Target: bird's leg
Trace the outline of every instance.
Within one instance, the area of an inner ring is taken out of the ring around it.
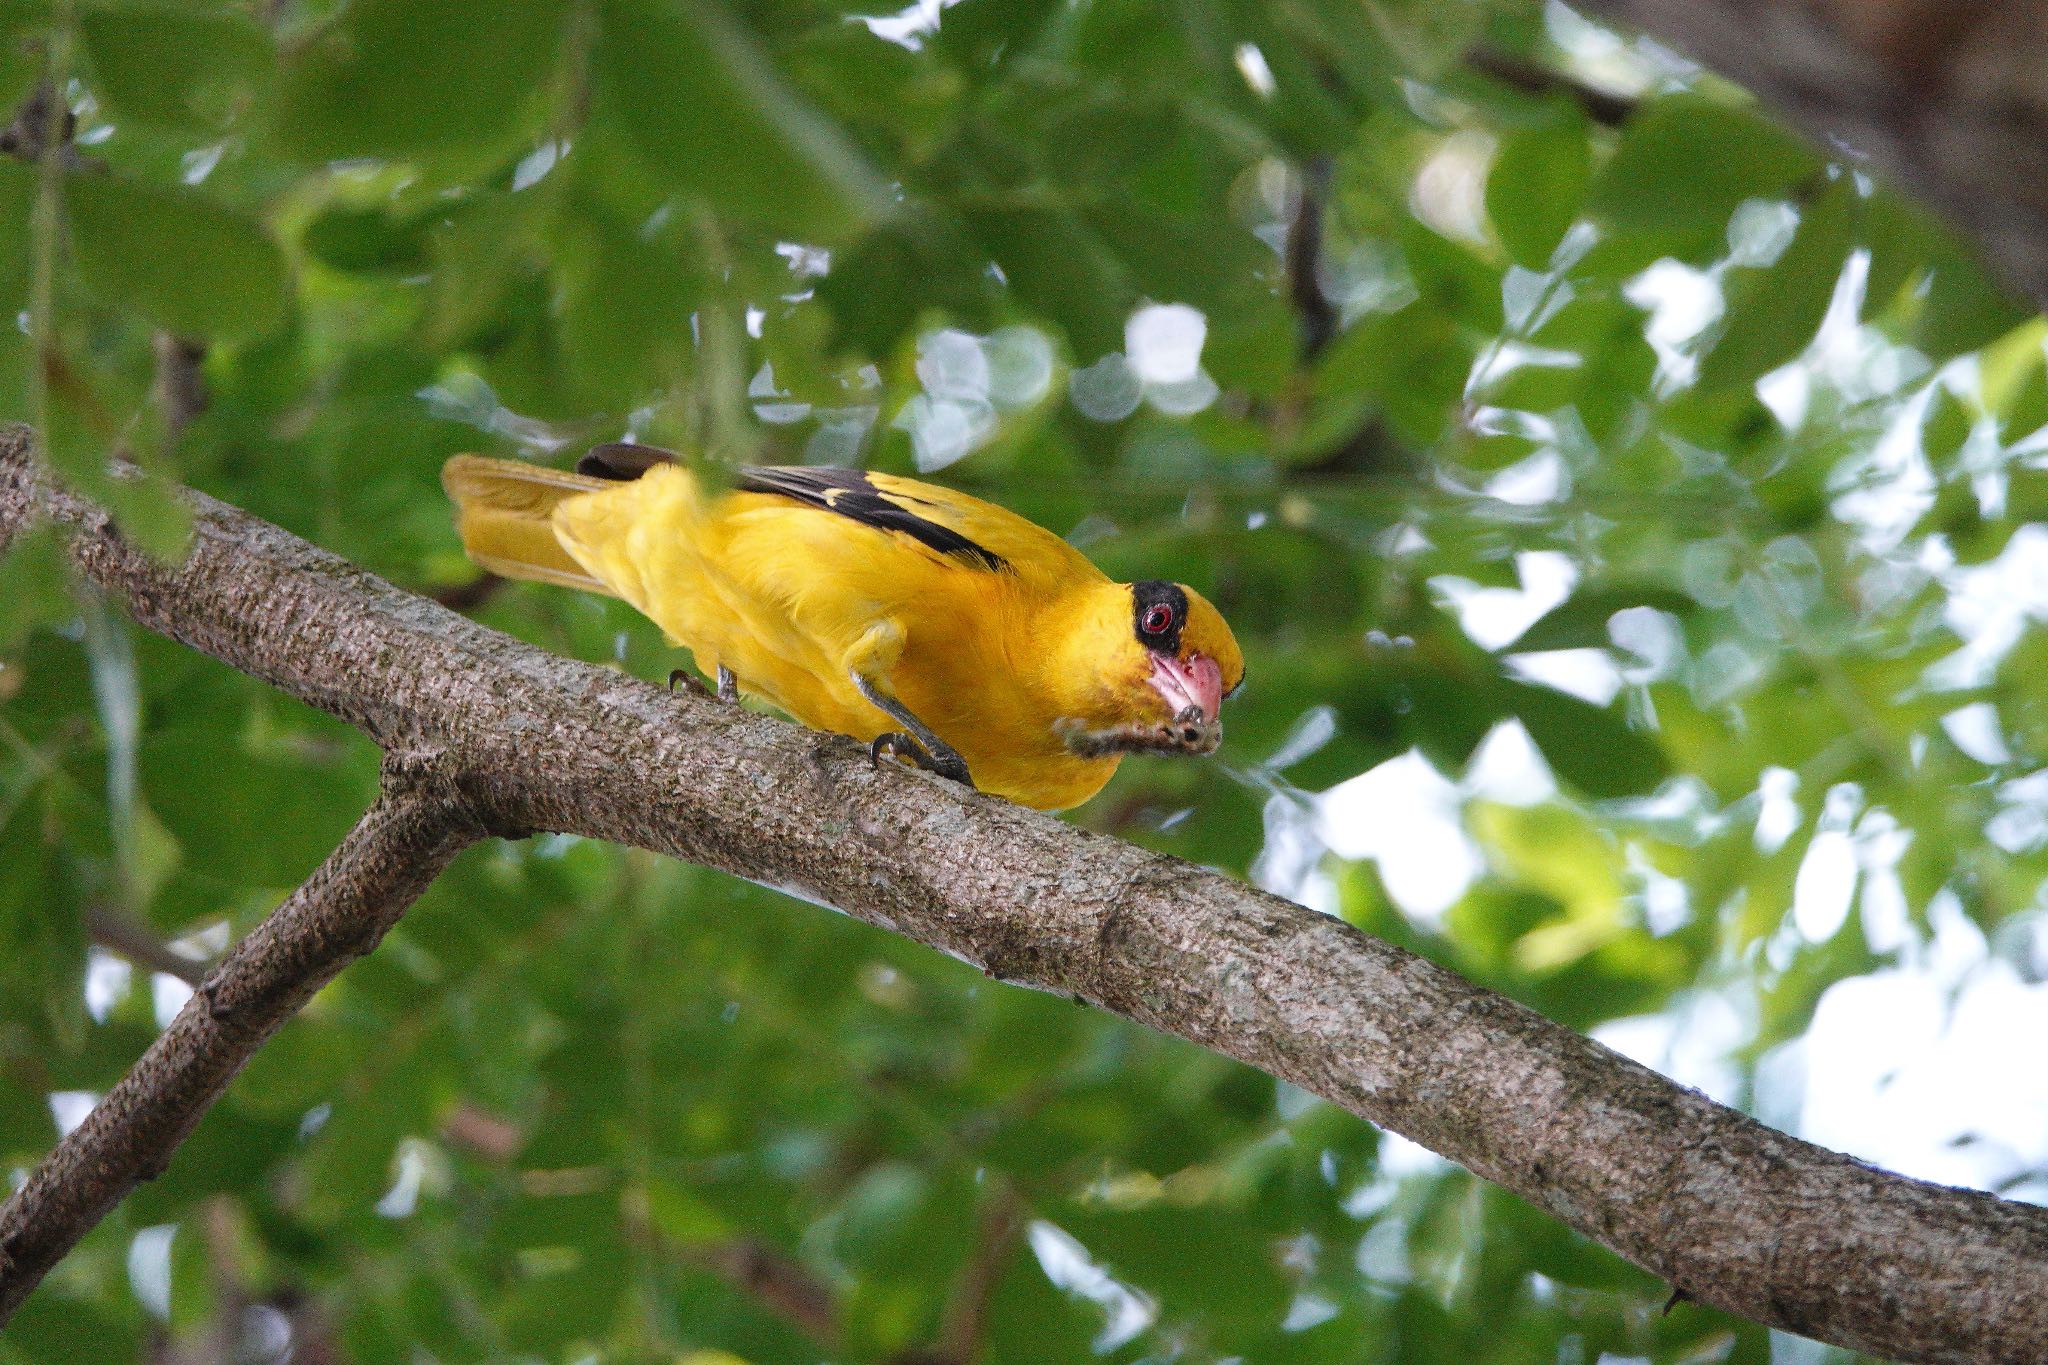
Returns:
[[[970,787],[974,785],[964,758],[898,700],[884,693],[855,670],[849,676],[864,698],[903,725],[907,733],[891,732],[878,736],[869,746],[871,758],[878,759],[886,754],[897,754],[909,758],[918,766]]]
[[[722,664],[717,667],[715,692],[688,670],[679,668],[672,671],[669,677],[669,689],[672,693],[679,687],[693,695],[726,703],[736,702],[740,697],[736,677],[729,668]]]

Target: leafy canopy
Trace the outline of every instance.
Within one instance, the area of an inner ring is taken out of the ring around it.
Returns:
[[[1935,923],[1974,925],[2008,969],[2029,975],[2042,874],[2043,634],[1999,586],[2040,547],[2043,335],[1937,226],[1670,56],[1529,3],[931,0],[883,18],[821,0],[0,1],[0,103],[50,78],[77,119],[71,156],[0,165],[1,412],[37,423],[55,466],[165,555],[185,533],[162,480],[187,480],[422,592],[469,585],[435,476],[464,448],[555,458],[628,432],[718,461],[834,461],[931,472],[1067,533],[1120,576],[1183,579],[1220,603],[1251,655],[1220,762],[1135,761],[1079,821],[1263,879],[1582,1027],[1706,1046],[1722,1093],[1789,1123],[1801,1104],[1792,1049],[1831,984],[1914,961]],[[336,1344],[350,1359],[894,1360],[968,1335],[990,1360],[1763,1361],[1765,1333],[1694,1307],[1516,1201],[1265,1077],[743,884],[624,851],[545,837],[466,856],[392,936],[273,1042],[170,1166],[85,1243],[0,1340],[0,1362],[134,1360],[140,1341]],[[116,920],[204,953],[243,933],[329,850],[374,790],[375,752],[337,724],[146,633],[63,579],[58,544],[34,532],[0,564],[0,1167],[26,1167],[136,1058],[183,989],[91,944]],[[525,586],[484,596],[480,616],[546,646],[661,678],[673,658],[623,607]],[[733,1273],[735,1247],[782,1266],[825,1317]],[[1570,72],[1634,106],[1480,72]],[[109,480],[110,448],[151,476]]]

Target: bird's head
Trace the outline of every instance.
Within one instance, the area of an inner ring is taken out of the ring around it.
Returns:
[[[1217,609],[1201,595],[1180,584],[1154,580],[1128,584],[1092,584],[1067,619],[1055,662],[1070,703],[1058,724],[1061,741],[1074,753],[1091,757],[1139,751],[1202,754],[1213,752],[1221,741],[1220,705],[1243,682],[1244,662],[1236,640]]]

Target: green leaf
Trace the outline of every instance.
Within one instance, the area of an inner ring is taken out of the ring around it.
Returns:
[[[43,65],[40,54],[26,38],[26,16],[11,12],[6,5],[0,5],[0,110],[11,115],[42,73]]]
[[[26,305],[28,276],[31,259],[31,224],[38,187],[37,168],[8,158],[0,158],[0,304],[5,304],[10,315]]]
[[[510,306],[516,286],[531,275],[531,225],[519,197],[501,194],[474,195],[460,210],[443,216],[428,233],[427,246],[435,266],[425,309],[428,345],[436,349],[464,348],[480,344],[484,337],[508,331],[514,323]]]
[[[1462,4],[1444,5],[1433,0],[1374,0],[1367,7],[1380,34],[1405,66],[1414,73],[1434,76],[1451,69],[1473,45],[1487,16],[1485,7]]]
[[[73,248],[79,271],[93,291],[112,306],[134,308],[176,335],[198,339],[218,339],[262,333],[283,320],[288,280],[284,257],[260,224],[195,191],[167,189],[113,174],[79,172],[66,176],[65,193]]]
[[[1086,225],[1064,208],[1027,206],[973,207],[965,212],[968,229],[1002,271],[1017,299],[1064,330],[1079,360],[1091,363],[1109,351],[1122,349],[1125,323],[1139,296],[1119,260]]]
[[[69,570],[61,537],[55,528],[46,524],[33,526],[15,535],[0,558],[0,657],[14,652],[31,630],[71,618],[77,610],[70,591]]]
[[[1594,179],[1589,208],[1623,233],[1717,231],[1745,199],[1780,195],[1819,168],[1821,160],[1803,143],[1751,109],[1733,107],[1687,93],[1656,100],[1631,119],[1613,156]]]
[[[184,13],[164,10],[90,8],[78,16],[81,45],[91,67],[91,83],[94,93],[116,118],[171,126],[213,129],[227,126],[248,103],[252,90],[269,76],[271,52],[267,29],[248,15]]]
[[[1038,38],[1069,8],[1062,0],[1009,0],[1003,4],[973,4],[947,15],[931,42],[936,50],[950,58],[963,70],[987,69],[1031,52]]]
[[[705,284],[700,270],[668,241],[631,231],[592,210],[566,222],[553,252],[561,293],[558,305],[561,339],[565,358],[590,392],[613,395],[612,407],[628,407],[648,391],[665,387],[677,381],[693,354],[691,317]]]
[[[1411,741],[1441,769],[1454,770],[1463,766],[1505,713],[1497,677],[1476,674],[1469,668],[1445,669],[1418,667],[1406,679],[1405,728]]]
[[[2044,343],[2048,343],[2048,319],[2037,318],[2024,323],[1983,350],[1979,358],[1979,393],[1986,410],[1996,421],[2002,441],[2008,445],[2037,430],[2048,418],[2048,368],[2044,368]]]
[[[302,241],[306,250],[322,264],[339,271],[414,274],[427,270],[430,260],[425,217],[402,218],[385,209],[332,205],[322,211],[306,228]]]
[[[1505,249],[1518,264],[1533,270],[1545,268],[1563,235],[1579,215],[1592,177],[1592,152],[1585,130],[1579,123],[1563,123],[1513,133],[1501,144],[1488,175],[1485,194],[1488,213]]]
[[[1539,617],[1502,652],[1525,653],[1584,648],[1604,648],[1610,644],[1608,625],[1615,613],[1637,607],[1649,607],[1683,616],[1694,610],[1694,600],[1682,592],[1652,585],[1591,588],[1577,593]]]
[[[1892,192],[1880,189],[1867,200],[1863,229],[1871,259],[1866,286],[1866,310],[1874,314],[1893,304],[1914,322],[1910,336],[1915,344],[1937,362],[1988,344],[2034,314],[1990,277],[1971,251],[1951,231],[1924,210]],[[1906,286],[1918,283],[1918,292]]]
[[[153,474],[110,479],[93,494],[109,508],[123,537],[155,559],[176,563],[183,559],[191,536],[191,511],[172,486]]]
[[[1654,737],[1632,727],[1619,710],[1594,704],[1546,686],[1507,680],[1502,683],[1506,705],[1517,715],[1557,775],[1590,798],[1605,799],[1647,794],[1670,773],[1668,757]]]
[[[1938,360],[1977,349],[2026,321],[2035,312],[1990,275],[1974,256],[1958,250],[1933,260],[1916,341],[1931,357]]]
[[[1727,305],[1725,325],[1699,368],[1697,383],[1704,389],[1748,389],[1765,374],[1798,355],[1812,339],[1826,313],[1853,244],[1855,188],[1846,173],[1803,209],[1794,237],[1777,261],[1764,269],[1731,269],[1723,284]]]
[[[1441,311],[1420,303],[1392,312],[1367,314],[1323,351],[1313,378],[1314,392],[1337,399],[1366,393],[1376,400],[1389,424],[1402,439],[1423,446],[1440,439],[1455,413],[1473,364],[1471,340]]]
[[[31,1296],[10,1323],[5,1343],[0,1345],[0,1358],[28,1362],[63,1360],[83,1365],[118,1365],[136,1360],[144,1348],[144,1319],[130,1306],[118,1315],[101,1302],[50,1292]]]
[[[410,0],[357,0],[287,60],[273,107],[272,134],[283,149],[309,160],[422,152],[461,147],[499,148],[532,131],[562,52],[566,0],[498,0],[486,5],[423,4]]]
[[[1931,468],[1939,474],[1948,470],[1968,439],[1977,419],[1971,409],[1944,384],[1936,384],[1926,408],[1921,433],[1922,452]]]
[[[891,354],[928,311],[941,311],[963,325],[984,330],[994,319],[997,290],[980,251],[954,225],[925,213],[908,212],[866,235],[856,246],[835,254],[831,270],[816,286],[816,299],[832,312],[836,338],[871,357]]]
[[[609,0],[602,8],[599,40],[592,60],[594,116],[620,125],[649,167],[677,190],[699,197],[718,213],[814,241],[839,240],[891,212],[891,198],[885,182],[843,132],[786,81],[755,36],[712,0],[673,6],[646,0]]]
[[[58,1038],[75,1044],[84,1014],[79,987],[85,963],[86,947],[80,893],[81,829],[85,819],[75,792],[60,775],[39,783],[43,790],[16,804],[10,819],[0,824],[0,985],[0,996],[13,1010],[34,1011]],[[15,777],[15,788],[28,794],[33,778]]]

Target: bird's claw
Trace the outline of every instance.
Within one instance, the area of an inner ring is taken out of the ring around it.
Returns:
[[[899,756],[909,760],[913,765],[972,788],[973,782],[966,764],[957,753],[933,754],[909,734],[902,732],[888,732],[876,737],[868,746],[871,761],[878,764],[884,756]]]

